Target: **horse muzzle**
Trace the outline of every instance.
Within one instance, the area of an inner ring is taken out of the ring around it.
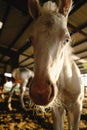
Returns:
[[[40,81],[38,81],[34,79],[33,79],[32,83],[30,87],[30,91],[28,92],[30,92],[30,96],[33,102],[37,105],[46,106],[47,105],[53,100],[54,96],[54,86],[49,82],[45,82],[38,80]]]

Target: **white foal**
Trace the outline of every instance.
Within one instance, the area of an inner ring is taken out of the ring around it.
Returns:
[[[72,57],[72,50],[70,46],[70,42],[71,40],[69,32],[67,28],[67,23],[68,15],[71,9],[72,5],[72,0],[61,0],[60,4],[59,5],[59,9],[55,3],[49,1],[47,2],[41,7],[38,0],[28,0],[28,6],[30,14],[34,20],[31,35],[32,39],[32,43],[34,50],[35,65],[34,72],[35,75],[33,79],[32,83],[30,87],[30,96],[33,102],[38,105],[44,107],[49,106],[53,106],[53,110],[54,130],[63,130],[63,116],[64,110],[65,108],[68,112],[68,113],[69,130],[78,130],[79,121],[82,108],[82,102],[84,94],[83,87],[81,83],[80,74],[80,72],[77,66]]]

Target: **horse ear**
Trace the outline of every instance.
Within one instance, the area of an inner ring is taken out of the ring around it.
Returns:
[[[28,8],[29,12],[33,19],[36,19],[40,14],[40,8],[39,1],[37,0],[28,0]]]
[[[72,0],[61,0],[60,6],[59,9],[59,13],[63,14],[66,18],[67,17],[72,7]]]

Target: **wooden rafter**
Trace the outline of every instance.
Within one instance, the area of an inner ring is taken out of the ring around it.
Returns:
[[[87,38],[85,39],[84,39],[80,41],[73,44],[72,47],[75,47],[80,45],[86,42],[87,42]]]
[[[8,48],[2,47],[0,47],[0,53],[7,56],[12,57],[10,56],[17,53],[17,51],[12,50]],[[8,52],[9,52],[9,53],[8,54]],[[1,61],[0,60],[0,62],[1,62]]]
[[[71,37],[74,33],[78,32],[87,37],[87,33],[86,33],[81,30],[85,28],[86,26],[87,28],[87,22],[82,25],[78,27],[76,27],[73,25],[69,23],[68,22],[68,27],[72,28],[73,30],[71,33]]]
[[[15,44],[17,41],[21,36],[30,24],[32,21],[32,19],[29,19],[28,21],[23,27],[20,31],[19,33],[12,43],[10,43],[9,48],[12,48]]]
[[[26,42],[26,44],[21,47],[18,51],[19,54],[23,53],[25,50],[31,46],[31,40],[29,39],[30,40]]]
[[[33,62],[32,62],[28,64],[21,67],[30,67],[28,66],[34,64],[34,62]]]
[[[19,65],[24,62],[30,58],[33,58],[33,54],[29,56],[20,62],[19,61]]]
[[[77,54],[75,55],[85,52],[87,52],[87,48],[85,49],[74,53]]]
[[[75,0],[76,2],[75,6],[74,6],[69,15],[71,15],[84,5],[87,1],[85,0],[78,0],[80,1],[76,0],[78,1]]]

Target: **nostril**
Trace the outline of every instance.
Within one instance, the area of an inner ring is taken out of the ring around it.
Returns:
[[[50,101],[54,96],[54,89],[53,85],[49,86],[51,87],[51,91],[49,99]]]
[[[50,80],[46,80],[46,82],[49,86],[50,90],[50,94],[48,100],[51,100],[54,96],[54,88]]]
[[[51,85],[51,82],[48,80],[46,80],[46,83],[49,85]]]

